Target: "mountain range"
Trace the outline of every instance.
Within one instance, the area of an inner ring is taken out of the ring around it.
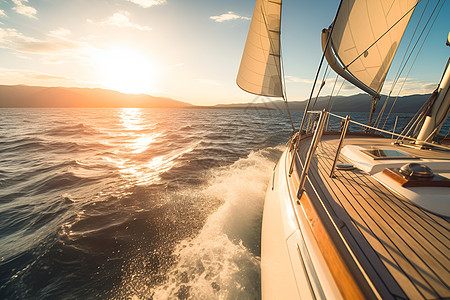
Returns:
[[[280,100],[267,100],[268,98],[260,97],[249,103],[221,104],[210,106],[197,106],[184,102],[165,97],[158,97],[142,94],[126,94],[110,90],[95,88],[46,87],[19,85],[0,85],[0,108],[48,107],[99,107],[112,108],[127,107],[150,108],[192,108],[215,109],[258,109],[281,110],[286,109],[285,103]],[[339,96],[331,98],[328,96],[318,97],[313,110],[320,110],[332,104],[332,111],[341,112],[369,112],[371,97],[365,94],[359,94],[350,96]],[[398,98],[392,112],[404,112],[409,113],[416,112],[421,105],[429,98],[429,94],[423,95],[411,95]],[[307,100],[301,101],[291,101],[287,104],[291,110],[305,110]],[[395,97],[390,97],[385,109],[390,109]],[[386,98],[384,95],[377,106],[377,111],[381,108]]]
[[[142,108],[179,108],[192,106],[191,104],[164,97],[158,97],[142,94],[126,94],[115,91],[103,89],[54,87],[46,87],[34,86],[16,85],[12,86],[8,85],[0,85],[0,108],[7,108],[40,107],[81,107],[92,108],[94,107],[101,108],[137,107]]]
[[[319,97],[316,102],[315,97],[312,101],[311,106],[315,103],[312,109],[315,110],[321,110],[328,106],[329,108],[331,105],[331,111],[340,112],[367,112],[370,110],[371,100],[371,96],[364,94],[355,94],[357,95],[345,96],[337,96],[330,99],[330,96]],[[423,95],[413,95],[398,97],[396,101],[394,97],[390,97],[387,102],[385,109],[389,111],[394,101],[396,102],[392,112],[398,112],[413,113],[417,111],[430,96],[430,94],[425,94]],[[285,110],[286,106],[284,102],[280,100],[274,101],[268,101],[264,98],[261,97],[261,100],[250,103],[226,104],[217,105],[218,108],[234,108],[257,109]],[[302,101],[289,101],[288,104],[290,110],[304,110],[307,103],[307,99]],[[379,111],[384,104],[387,96],[382,96],[377,105],[376,111]]]

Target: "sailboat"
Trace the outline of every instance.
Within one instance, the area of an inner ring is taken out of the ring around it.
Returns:
[[[300,127],[296,129],[292,122],[293,134],[275,168],[266,193],[262,225],[261,250],[261,291],[263,299],[450,299],[450,148],[436,141],[437,135],[449,113],[450,99],[450,69],[448,61],[438,87],[401,134],[384,130],[372,119],[386,76],[403,35],[417,4],[418,0],[342,0],[331,26],[322,31],[322,58],[339,76],[372,96],[372,106],[367,108],[370,114],[368,125],[353,121],[349,115],[341,116],[326,110],[318,111],[311,110],[312,91]],[[286,98],[281,57],[281,0],[257,0],[237,78],[237,84],[245,91],[262,96]],[[339,131],[326,131],[327,125],[333,119],[341,124]],[[349,130],[350,124],[352,128],[361,127],[360,131]]]

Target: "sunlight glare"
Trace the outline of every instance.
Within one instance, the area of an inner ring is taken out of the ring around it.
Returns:
[[[99,66],[100,78],[101,84],[106,88],[130,94],[150,93],[154,87],[157,72],[156,67],[149,57],[131,49],[120,47],[102,51],[97,56],[96,60]]]

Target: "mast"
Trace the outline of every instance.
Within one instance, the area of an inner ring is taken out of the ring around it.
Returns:
[[[449,58],[442,78],[438,88],[438,93],[437,97],[430,110],[430,114],[425,117],[425,120],[421,130],[420,131],[417,138],[418,140],[417,144],[422,144],[421,141],[426,142],[431,142],[434,137],[438,134],[444,122],[448,116],[450,111],[450,58]],[[446,44],[450,47],[450,33]]]

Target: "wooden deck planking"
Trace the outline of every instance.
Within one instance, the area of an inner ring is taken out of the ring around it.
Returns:
[[[390,270],[390,274],[398,280],[406,281],[407,288],[411,296],[417,298],[422,296],[408,279],[406,275],[395,262],[390,253],[385,247],[379,237],[385,234],[380,231],[379,236],[378,236],[372,233],[364,219],[365,215],[361,216],[359,211],[354,206],[352,202],[346,198],[351,196],[350,192],[345,192],[346,188],[341,182],[334,182],[330,180],[323,181],[328,186],[328,190],[334,194],[336,203],[341,206],[346,213],[348,213],[347,217],[338,214],[341,220],[345,221],[349,219],[361,236],[353,234],[355,240],[363,251],[363,255],[367,256],[369,251],[374,251],[377,260],[370,259],[368,256],[367,259],[378,274],[384,285],[389,287],[390,293],[400,296],[403,294],[403,291],[392,291],[392,284],[385,278],[386,272],[384,269],[384,263],[381,268],[376,262],[382,257],[390,261],[394,261],[394,263],[386,267]],[[315,174],[315,170],[311,170],[310,173],[311,178],[315,175],[320,177],[319,173]],[[360,240],[364,238],[369,244],[370,249],[368,250],[363,241]],[[348,228],[354,233],[351,225],[347,223]],[[410,293],[415,291],[417,292],[412,295]],[[339,209],[335,209],[335,211],[339,211]],[[321,178],[318,179],[320,182]]]
[[[425,239],[419,241],[415,238],[421,235],[416,235],[415,229],[410,226],[407,226],[407,222],[400,223],[395,216],[397,213],[386,204],[398,198],[387,194],[377,195],[373,193],[380,184],[375,180],[371,186],[358,184],[354,179],[359,177],[370,178],[362,172],[344,172],[345,176],[342,176],[353,189],[353,192],[359,193],[369,207],[365,205],[363,207],[368,210],[369,215],[374,216],[374,221],[379,220],[385,221],[378,223],[384,225],[382,230],[386,231],[398,251],[404,256],[414,269],[417,269],[417,274],[411,277],[411,281],[423,286],[428,286],[425,290],[429,289],[439,297],[444,297],[449,294],[449,290],[448,286],[442,278],[449,278],[448,272],[430,253],[426,248],[437,249]],[[418,279],[417,275],[423,278],[424,281]],[[446,260],[445,256],[440,258]],[[426,294],[425,298],[430,298]]]
[[[411,298],[427,298],[450,297],[450,291],[448,285],[450,274],[448,270],[449,262],[449,246],[448,221],[425,211],[396,195],[371,177],[361,171],[335,171],[338,177],[333,179],[329,178],[329,174],[335,151],[335,145],[325,140],[318,147],[317,156],[323,158],[319,160],[315,159],[316,169],[313,165],[309,176],[325,184],[323,188],[327,189],[334,199],[335,203],[329,202],[337,216],[347,222],[351,222],[361,235],[358,239],[363,242],[362,238],[371,245],[384,265],[399,282],[406,294]],[[345,218],[336,206],[336,204],[345,209],[349,217]],[[377,265],[372,263],[373,267],[382,273]],[[391,284],[391,291],[398,296],[398,291],[392,290]],[[350,230],[353,236],[356,230]],[[368,248],[363,244],[361,248]]]
[[[400,229],[405,231],[405,233],[415,240],[416,246],[415,251],[420,248],[428,256],[427,260],[435,263],[434,270],[443,277],[450,278],[450,273],[447,267],[442,262],[449,259],[450,253],[449,248],[440,240],[435,237],[432,233],[435,231],[426,230],[416,221],[422,219],[415,214],[415,219],[404,210],[411,206],[415,206],[406,200],[398,199],[392,192],[382,185],[380,184],[373,185],[369,187],[370,182],[367,176],[352,172],[344,173],[354,180],[355,184],[361,186],[359,187],[365,186],[369,189],[369,193],[365,190],[368,196],[372,197],[376,201],[384,203],[378,204],[389,216],[391,216],[394,222],[393,224],[401,227]],[[374,192],[376,196],[370,195],[370,192]],[[412,235],[411,232],[418,233],[418,235]],[[445,240],[445,236],[441,234],[441,238]],[[422,211],[422,213],[430,214],[430,213]]]
[[[428,212],[413,204],[405,199],[401,199],[397,197],[398,195],[394,193],[389,189],[381,184],[377,184],[374,191],[381,193],[381,195],[389,194],[392,196],[391,199],[394,203],[398,204],[396,205],[404,210],[411,211],[407,214],[414,213],[416,217],[420,217],[419,219],[413,218],[414,222],[415,221],[419,220],[421,223],[415,222],[425,228],[431,226],[428,230],[429,232],[433,232],[440,234],[438,241],[442,244],[445,248],[450,249],[448,245],[450,244],[450,235],[447,233],[450,232],[450,223],[444,218],[438,216],[434,214]],[[373,181],[372,177],[365,176],[359,176],[364,179],[365,183]],[[439,230],[444,230],[445,234],[441,234]],[[330,144],[326,142],[322,144]],[[336,150],[330,150],[333,152]],[[398,205],[399,203],[402,205]]]
[[[354,223],[377,253],[379,252],[381,260],[397,280],[409,298],[417,298],[422,297],[422,293],[411,281],[408,275],[419,277],[419,273],[409,264],[403,253],[396,248],[396,244],[385,228],[381,227],[375,220],[371,214],[374,210],[366,210],[364,207],[365,198],[350,186],[339,180],[334,185],[343,190],[348,197],[339,202],[349,212]],[[431,293],[427,298],[434,297]],[[352,210],[348,209],[351,204]],[[404,288],[407,284],[407,289]]]
[[[339,204],[343,209],[336,208],[335,206],[331,205],[331,209],[345,224],[349,234],[343,233],[346,238],[353,249],[358,254],[359,260],[363,263],[365,270],[378,278],[372,279],[382,283],[383,287],[388,290],[390,294],[401,296],[404,296],[403,290],[396,286],[389,281],[390,276],[386,276],[386,272],[380,272],[380,269],[384,269],[384,264],[380,261],[377,252],[376,254],[371,245],[381,242],[374,235],[370,234],[368,230],[361,230],[361,227],[364,222],[354,209],[350,202],[343,200],[345,202]],[[325,181],[325,188],[329,190],[335,199],[345,199],[346,195],[338,188],[334,185],[330,186],[329,182]],[[355,214],[351,219],[345,210],[351,211],[352,209]],[[390,256],[389,252],[381,250],[382,255],[386,256]],[[315,177],[320,175],[313,172],[310,173],[310,177]],[[365,238],[366,243],[361,241],[361,237]],[[391,273],[395,273],[398,269],[394,269]],[[405,275],[402,273],[397,275],[400,276]],[[411,289],[415,289],[413,285],[411,285]],[[355,226],[348,226],[352,223]]]

